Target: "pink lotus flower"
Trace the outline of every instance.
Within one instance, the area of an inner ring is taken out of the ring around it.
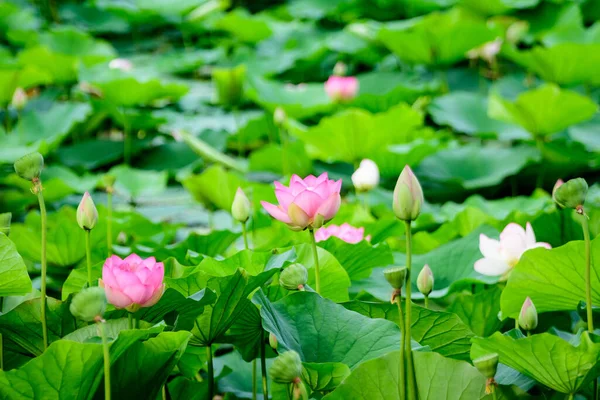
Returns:
[[[341,179],[337,181],[329,180],[326,172],[317,177],[311,175],[303,179],[296,175],[291,176],[289,188],[278,182],[274,182],[276,195],[279,205],[275,205],[261,200],[262,207],[274,218],[287,224],[292,230],[299,231],[307,228],[314,229],[321,227],[324,223],[332,219],[339,209],[341,202],[340,192],[342,183]]]
[[[164,291],[164,286],[163,282],[164,274],[164,266],[162,262],[156,262],[154,257],[143,259],[134,253],[123,259],[115,255],[108,258],[104,264],[101,278],[98,285],[105,288],[107,300],[117,308],[122,309],[124,308],[131,312],[135,312],[142,307],[149,307],[157,303],[161,297]]]
[[[356,77],[347,77],[332,75],[328,79],[325,83],[324,87],[327,94],[333,101],[347,101],[353,99],[357,95],[359,87],[359,83]]]
[[[345,223],[339,226],[332,224],[327,227],[322,227],[315,232],[315,240],[318,242],[326,240],[332,236],[334,236],[346,242],[351,244],[355,244],[363,240],[370,240],[370,235],[365,238],[364,235],[364,227],[357,228],[352,226],[347,223]]]
[[[547,243],[541,242],[536,242],[536,238],[530,223],[526,223],[526,229],[515,223],[510,223],[505,228],[500,235],[500,241],[492,239],[483,234],[480,235],[480,250],[484,257],[476,262],[474,266],[475,270],[483,275],[494,276],[506,275],[517,263],[525,251],[533,248],[542,247],[549,249],[552,247]]]

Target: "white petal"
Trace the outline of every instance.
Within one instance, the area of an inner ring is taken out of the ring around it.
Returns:
[[[474,267],[475,271],[481,274],[489,276],[500,276],[506,274],[510,269],[510,265],[503,261],[494,259],[484,258],[475,262]]]
[[[526,232],[521,226],[515,223],[508,224],[500,235],[500,251],[502,255],[502,259],[506,260],[510,263],[516,263],[527,248]]]
[[[488,238],[485,234],[480,234],[479,247],[482,254],[485,258],[497,259],[501,259],[500,248],[500,242],[497,240]]]
[[[528,222],[527,221],[526,228],[526,237],[527,247],[529,248],[532,246],[536,243],[536,239],[535,234],[530,223]]]

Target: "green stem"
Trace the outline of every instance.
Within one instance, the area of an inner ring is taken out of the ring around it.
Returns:
[[[41,182],[39,180],[35,183],[35,190],[37,193],[39,203],[41,219],[41,317],[44,349],[47,349],[48,345],[48,336],[46,314],[46,285],[47,263],[46,252],[47,254],[47,213],[44,199],[42,191],[43,190]]]
[[[0,334],[0,370],[4,370],[3,353],[3,338],[1,332]]]
[[[400,348],[400,354],[399,377],[399,386],[400,399],[402,400],[406,398],[406,375],[405,368],[406,370],[405,343],[405,336],[404,317],[402,308],[401,303],[401,295],[399,292],[396,298],[396,302],[398,307],[399,317],[399,322],[401,331]]]
[[[206,348],[207,357],[208,373],[208,399],[213,399],[214,395],[214,371],[213,362],[212,345],[208,345]]]
[[[246,223],[244,222],[241,223],[242,227],[242,231],[244,243],[245,250],[249,250],[248,239],[247,234]]]
[[[424,306],[427,310],[429,307],[429,298],[430,297],[426,296],[424,298]]]
[[[130,330],[134,328],[133,323],[133,314],[130,312],[128,312],[128,329],[130,329]]]
[[[495,385],[491,385],[490,389],[492,396],[492,400],[496,400],[498,399],[497,395],[497,391]]]
[[[574,398],[574,393],[569,393],[568,398],[568,400],[573,400]]]
[[[112,202],[112,191],[113,191],[112,187],[107,189],[107,240],[108,256],[112,255],[112,207],[113,209]]]
[[[320,270],[318,257],[318,253],[315,236],[315,232],[313,229],[309,229],[309,234],[311,238],[313,253],[314,260],[315,264],[315,271],[316,291],[319,295],[320,293]]]
[[[407,360],[408,398],[412,400],[416,399],[415,375],[411,344],[412,335],[411,334],[411,310],[412,306],[411,295],[411,274],[412,252],[412,240],[411,221],[405,221],[406,233],[406,266],[407,270],[406,283],[406,307],[405,330],[405,348]]]
[[[103,320],[99,322],[100,331],[101,331],[103,347],[104,359],[104,366],[105,396],[105,400],[110,400],[111,398],[110,370],[110,358],[109,347],[106,333],[104,325],[105,325],[105,321]]]
[[[520,329],[518,321],[518,318],[515,318],[515,329]]]
[[[256,359],[254,359],[252,363],[252,399],[255,400],[257,399],[257,366]]]
[[[289,171],[288,162],[289,157],[287,155],[288,150],[288,146],[287,133],[283,127],[282,127],[280,128],[279,129],[279,133],[282,149],[282,171],[284,176],[288,176]]]
[[[536,183],[536,188],[541,188],[543,187],[545,172],[545,168],[540,168],[537,176]],[[542,139],[538,136],[536,136],[536,146],[538,149],[541,155],[542,164],[544,160],[544,154],[543,150],[544,144]]]
[[[11,122],[11,117],[9,108],[7,107],[5,110],[5,125],[6,133],[10,133],[11,129],[12,131]]]
[[[531,331],[529,330],[526,331],[526,336],[529,337],[531,336]]]
[[[131,165],[132,142],[132,139],[130,130],[125,112],[125,110],[122,110],[123,121],[124,139],[124,161],[126,165]]]
[[[588,330],[591,334],[594,330],[593,322],[592,305],[591,282],[591,244],[588,219],[587,215],[583,214],[582,217],[583,221],[582,226],[585,243],[586,267],[585,273],[586,285],[586,302],[587,316]]]
[[[267,366],[266,368],[266,350],[264,337],[264,333],[261,333],[260,355],[261,361],[262,387],[263,385],[263,398],[266,400],[269,398],[268,393]]]
[[[85,233],[86,241],[85,239],[86,247],[86,259],[87,267],[88,283],[88,287],[92,287],[92,274],[91,253],[91,230],[85,229]]]

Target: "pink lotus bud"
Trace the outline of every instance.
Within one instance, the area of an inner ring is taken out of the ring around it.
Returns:
[[[534,330],[538,324],[538,316],[537,311],[530,297],[527,297],[522,307],[518,318],[518,322],[519,326],[528,331]]]
[[[360,164],[358,169],[352,174],[351,178],[356,191],[361,192],[369,191],[374,188],[379,184],[380,176],[379,170],[376,163],[374,161],[367,159],[363,159]]]
[[[396,216],[401,220],[410,221],[414,220],[419,216],[424,200],[423,192],[420,183],[409,166],[407,164],[404,168],[399,177],[394,190],[393,197],[393,209]]]
[[[115,255],[110,257],[105,261],[102,272],[102,279],[99,280],[99,286],[104,287],[106,291],[106,296],[109,302],[119,309],[126,309],[131,312],[135,312],[142,307],[149,307],[157,303],[160,299],[164,291],[164,286],[163,282],[164,274],[164,266],[162,262],[156,262],[154,257],[143,259],[134,253],[123,259]]]
[[[340,192],[342,181],[329,180],[326,172],[317,177],[311,175],[303,179],[296,175],[291,176],[289,188],[275,181],[275,192],[279,205],[275,205],[261,200],[262,207],[274,218],[285,223],[293,230],[315,229],[320,227],[325,223],[333,218],[339,209],[341,202]]]
[[[88,192],[85,192],[78,206],[76,216],[78,224],[81,229],[88,230],[92,230],[95,226],[97,222],[98,218],[98,213],[92,198]]]
[[[434,277],[430,267],[426,264],[420,272],[417,278],[417,288],[423,295],[428,296],[432,292],[434,284]]]
[[[109,63],[109,68],[112,69],[116,69],[127,72],[132,70],[133,69],[133,65],[130,60],[119,58],[118,58],[111,60]]]
[[[324,86],[327,94],[333,102],[347,101],[351,100],[357,95],[359,88],[359,83],[356,77],[348,77],[338,76],[332,75],[334,76],[330,76]]]
[[[346,242],[351,244],[355,244],[363,240],[370,240],[370,236],[364,237],[364,227],[357,228],[350,225],[346,223],[339,226],[332,224],[326,227],[322,227],[315,232],[315,238],[317,242],[326,240],[332,236],[334,236]]]
[[[251,204],[248,198],[242,189],[238,188],[235,195],[232,205],[231,211],[232,215],[237,221],[242,223],[246,222],[249,218],[251,210]]]
[[[23,88],[19,87],[15,89],[15,90],[12,97],[11,104],[16,110],[22,110],[25,106],[27,102],[28,98],[27,94]]]
[[[564,184],[564,181],[562,179],[558,179],[555,184],[552,191],[552,195],[554,198],[555,193],[558,188]]]

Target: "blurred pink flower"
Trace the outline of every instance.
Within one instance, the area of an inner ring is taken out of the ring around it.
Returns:
[[[324,84],[325,90],[328,96],[334,101],[347,101],[353,99],[357,95],[359,87],[359,83],[356,77],[348,77],[332,75],[328,79]]]
[[[133,66],[132,62],[126,59],[121,58],[117,58],[112,60],[109,62],[109,68],[112,69],[116,69],[121,70],[127,72],[131,71],[133,68]]]
[[[326,227],[322,227],[315,232],[315,238],[317,242],[326,240],[332,236],[334,236],[348,243],[353,244],[357,243],[363,240],[370,240],[370,235],[365,238],[364,235],[364,227],[357,228],[352,226],[347,223],[345,223],[339,226],[332,224]]]
[[[474,268],[478,272],[484,275],[493,276],[499,276],[507,274],[517,263],[525,251],[533,248],[542,247],[549,249],[552,247],[547,243],[541,242],[536,242],[535,235],[530,223],[528,222],[525,229],[521,226],[515,223],[511,223],[507,225],[500,235],[500,240],[492,239],[483,234],[480,235],[480,241],[479,248],[484,257],[475,262]]]
[[[124,308],[131,312],[135,312],[142,307],[149,307],[157,303],[163,294],[164,288],[163,280],[164,276],[164,266],[162,262],[156,262],[155,257],[150,257],[144,260],[134,253],[123,259],[115,255],[108,258],[104,264],[102,274],[102,279],[99,280],[99,285],[105,288],[107,300],[117,308],[122,309]]]
[[[279,205],[275,205],[261,200],[262,207],[274,218],[285,223],[293,230],[299,231],[307,228],[312,229],[318,228],[335,216],[341,204],[340,192],[342,183],[341,179],[337,181],[329,180],[326,172],[317,177],[311,175],[303,179],[296,175],[291,176],[289,188],[275,181],[275,192]]]

